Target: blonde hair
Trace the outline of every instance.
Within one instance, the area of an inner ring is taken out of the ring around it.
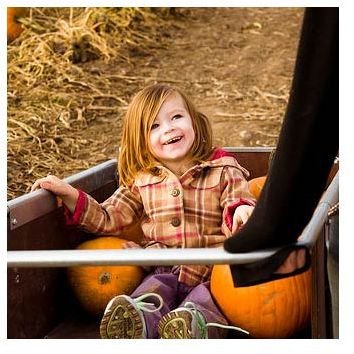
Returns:
[[[160,84],[156,84],[145,88],[136,94],[129,106],[124,119],[118,162],[119,183],[126,186],[131,186],[139,171],[147,171],[154,173],[155,168],[159,163],[151,153],[149,136],[152,125],[162,105],[169,96],[176,93],[182,97],[186,108],[191,117],[193,127],[195,134],[195,139],[191,149],[190,153],[196,162],[200,162],[204,161],[210,156],[212,149],[212,130],[208,118],[197,110],[191,101],[180,89]]]

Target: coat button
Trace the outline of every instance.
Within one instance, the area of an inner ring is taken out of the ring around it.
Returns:
[[[174,197],[176,197],[180,195],[180,190],[176,188],[171,191],[171,195]]]
[[[175,227],[176,227],[180,226],[181,222],[181,221],[180,219],[176,217],[177,218],[173,218],[171,221],[171,225]]]

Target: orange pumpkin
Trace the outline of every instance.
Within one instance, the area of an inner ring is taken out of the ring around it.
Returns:
[[[253,194],[256,199],[259,199],[259,197],[261,193],[261,191],[265,183],[267,176],[263,176],[252,179],[248,182],[249,190],[251,194]]]
[[[311,269],[298,275],[248,287],[234,287],[229,265],[214,265],[211,277],[211,291],[215,300],[231,324],[238,326],[248,331],[253,338],[286,338],[305,328],[309,324],[311,311]]]
[[[18,18],[23,17],[27,15],[28,10],[27,8],[19,7],[8,7],[7,10],[7,38],[8,42],[10,42],[17,38],[22,32],[23,28],[20,22],[18,22]]]
[[[125,294],[129,295],[142,281],[144,273],[141,267],[135,266],[79,266],[67,268],[68,280],[78,300],[84,309],[89,313],[95,316],[101,316],[103,313],[108,302],[116,295]],[[106,236],[84,242],[76,248],[82,250],[99,249],[121,249],[126,240],[115,237]]]

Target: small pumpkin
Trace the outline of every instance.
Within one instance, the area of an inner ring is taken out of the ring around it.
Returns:
[[[108,302],[116,295],[125,294],[129,295],[141,282],[145,273],[142,268],[137,266],[113,266],[81,266],[69,267],[67,271],[69,283],[80,304],[90,315],[98,316],[102,315]],[[122,249],[122,245],[128,241],[115,237],[106,236],[86,241],[80,244],[77,248],[81,250],[100,249]]]
[[[266,180],[267,176],[260,176],[262,177],[257,177],[248,181],[249,190],[252,195],[258,200]]]
[[[23,17],[27,15],[28,9],[23,7],[8,7],[7,10],[7,38],[8,42],[10,42],[17,38],[23,31],[23,28],[21,24],[18,20],[18,18]]]
[[[214,265],[211,277],[211,291],[215,300],[222,311],[231,324],[242,328],[250,332],[250,336],[254,338],[288,338],[306,327],[310,324],[311,308],[311,268],[303,273],[290,277],[272,281],[257,285],[246,287],[234,287],[231,272],[229,265]]]

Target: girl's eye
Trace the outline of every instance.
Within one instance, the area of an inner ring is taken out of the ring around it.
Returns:
[[[181,114],[177,114],[172,117],[173,121],[174,119],[178,119],[182,117],[182,115]]]
[[[157,123],[153,123],[151,127],[151,130],[158,128],[159,124]]]

